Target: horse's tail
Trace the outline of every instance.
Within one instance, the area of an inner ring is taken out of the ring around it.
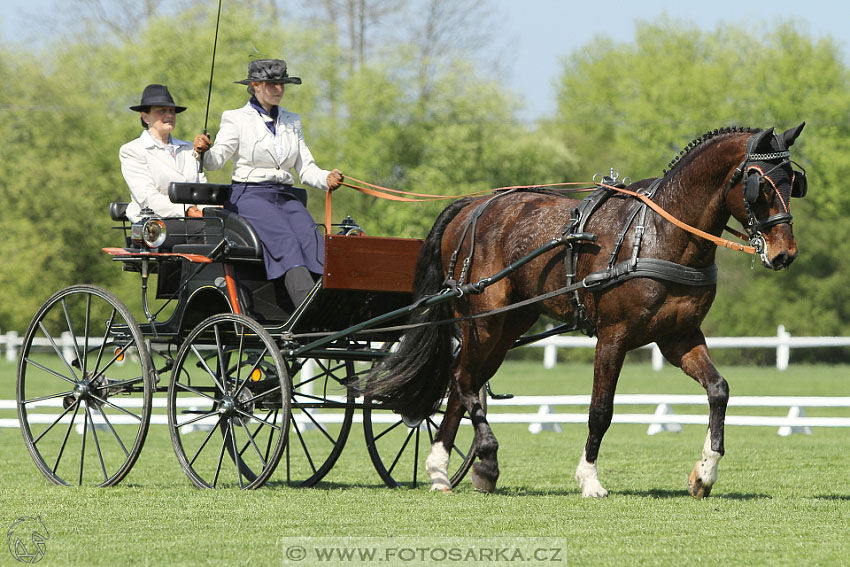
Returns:
[[[410,323],[419,325],[405,332],[396,350],[378,363],[361,384],[365,396],[390,403],[394,409],[407,418],[418,420],[434,413],[439,407],[450,380],[453,355],[452,340],[455,325],[434,323],[452,318],[453,312],[449,300],[414,312],[410,318]],[[471,199],[462,199],[451,204],[439,215],[420,251],[415,269],[414,284],[414,295],[416,299],[439,292],[446,277],[443,272],[441,247],[443,235],[449,223]]]

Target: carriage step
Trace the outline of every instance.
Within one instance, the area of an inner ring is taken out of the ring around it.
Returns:
[[[488,395],[491,399],[498,400],[506,400],[514,398],[514,394],[506,393],[508,394],[498,394],[493,392],[490,385],[489,380],[486,384],[486,390]]]

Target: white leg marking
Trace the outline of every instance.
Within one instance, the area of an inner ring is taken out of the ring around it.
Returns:
[[[432,445],[432,449],[425,463],[426,470],[431,479],[431,491],[438,490],[444,492],[451,492],[451,484],[448,477],[449,454],[441,441],[437,441]]]
[[[710,494],[712,488],[718,477],[718,463],[722,456],[721,454],[712,450],[711,445],[711,432],[710,428],[707,434],[702,453],[702,459],[697,462],[689,477],[689,491],[691,495],[697,498],[701,498]]]
[[[716,452],[711,449],[711,431],[709,430],[706,437],[702,454],[702,459],[697,464],[700,476],[704,485],[711,486],[716,482],[718,475],[718,463],[722,456],[720,453]]]
[[[582,497],[595,497],[600,498],[608,496],[607,490],[602,486],[598,479],[597,467],[595,463],[589,463],[586,459],[586,454],[584,450],[576,471],[575,477],[582,491]]]

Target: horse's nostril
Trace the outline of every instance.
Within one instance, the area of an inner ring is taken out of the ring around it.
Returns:
[[[792,263],[796,256],[791,254],[787,252],[781,252],[774,257],[771,263],[774,269],[777,270],[782,269],[788,267]]]

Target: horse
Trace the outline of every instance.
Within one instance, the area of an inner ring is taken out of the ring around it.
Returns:
[[[583,497],[606,497],[608,493],[599,480],[597,462],[602,439],[611,424],[615,391],[626,352],[654,342],[668,361],[700,384],[706,391],[709,407],[708,429],[701,455],[688,478],[688,492],[696,498],[708,497],[718,477],[718,464],[724,453],[724,422],[730,387],[712,363],[701,326],[716,294],[715,255],[728,220],[733,216],[746,230],[752,249],[767,269],[785,270],[797,256],[789,200],[806,194],[805,170],[790,159],[790,149],[806,122],[784,132],[738,127],[715,129],[694,140],[671,161],[661,178],[643,180],[630,185],[621,193],[606,185],[592,207],[552,190],[510,190],[494,196],[464,198],[452,203],[439,215],[421,249],[414,275],[415,298],[456,291],[454,298],[414,312],[411,328],[404,333],[396,351],[381,361],[360,383],[365,396],[390,402],[397,411],[414,422],[437,411],[448,390],[444,417],[425,464],[433,490],[452,491],[447,474],[450,452],[461,419],[467,411],[474,428],[472,482],[477,491],[493,492],[498,478],[497,441],[487,421],[478,392],[497,371],[511,346],[544,314],[598,337],[586,443],[574,475]],[[512,271],[511,263],[559,237],[561,244]],[[485,288],[459,283],[481,281],[500,271],[508,274]],[[658,206],[645,209],[634,196],[639,193]],[[655,212],[658,207],[669,214],[667,218]]]

